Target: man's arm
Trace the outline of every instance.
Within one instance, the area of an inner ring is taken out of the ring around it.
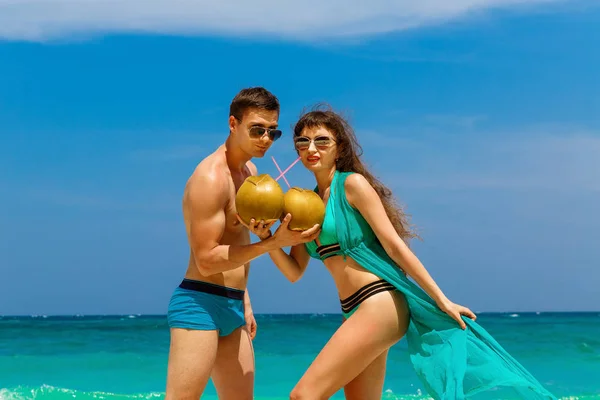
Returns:
[[[207,276],[235,269],[270,251],[284,247],[291,246],[311,240],[312,231],[297,232],[287,229],[287,223],[282,224],[273,236],[265,240],[252,244],[243,245],[231,244],[219,244],[225,231],[226,218],[225,209],[229,200],[229,187],[228,179],[213,172],[196,176],[189,184],[185,195],[188,209],[188,217],[190,225],[190,245],[192,249],[198,270],[203,276]]]
[[[225,209],[229,200],[229,184],[227,179],[216,172],[195,176],[189,183],[185,194],[188,211],[190,238],[190,245],[193,252],[197,267],[202,275],[207,276],[235,269],[274,248],[273,241],[265,241],[248,245],[224,245],[220,243],[226,228],[226,218]]]

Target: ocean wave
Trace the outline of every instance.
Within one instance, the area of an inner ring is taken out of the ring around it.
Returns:
[[[104,392],[88,392],[64,388],[59,388],[47,385],[43,385],[36,388],[28,387],[20,387],[8,389],[0,389],[0,400],[35,400],[42,399],[46,400],[79,399],[85,400],[90,399],[124,400],[127,399],[158,399],[164,397],[164,393],[150,393],[128,394],[119,394]]]
[[[73,389],[55,387],[48,385],[43,385],[39,387],[27,387],[23,386],[7,389],[0,389],[0,400],[59,400],[76,399],[80,400],[103,399],[107,400],[160,399],[164,398],[164,393],[153,392],[145,393],[123,394],[95,391],[86,392]],[[432,398],[426,395],[418,394],[395,394],[390,390],[386,390],[383,395],[382,400],[432,400]],[[595,395],[571,396],[560,397],[560,400],[600,400],[600,394]],[[275,397],[267,396],[256,396],[255,400],[288,400],[287,396],[279,396]],[[203,399],[210,400],[217,400],[217,397],[203,396]]]

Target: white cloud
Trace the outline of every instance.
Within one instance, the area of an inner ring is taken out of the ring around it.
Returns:
[[[188,35],[211,34],[238,36],[238,35],[297,40],[312,40],[320,38],[350,38],[392,32],[452,20],[473,13],[490,9],[527,6],[561,1],[557,0],[427,0],[416,1],[400,0],[332,0],[325,2],[314,0],[282,2],[278,0],[241,1],[223,0],[218,1],[192,0],[0,0],[0,39],[40,41],[68,37],[93,35],[107,33],[150,33]]]

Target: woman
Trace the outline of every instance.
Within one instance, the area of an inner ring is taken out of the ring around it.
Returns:
[[[320,259],[333,277],[339,294],[344,321],[292,391],[291,399],[326,399],[343,387],[347,399],[381,400],[388,350],[406,334],[413,366],[429,394],[437,399],[462,399],[474,394],[492,390],[492,398],[499,399],[518,393],[524,399],[555,399],[475,321],[475,315],[469,308],[450,302],[406,244],[413,235],[408,228],[405,215],[394,204],[390,191],[367,171],[359,157],[360,147],[350,127],[342,117],[330,110],[317,110],[303,114],[294,129],[294,144],[303,164],[316,177],[318,194],[326,204],[326,216],[316,241],[292,247],[288,255],[281,249],[269,253],[271,258],[284,275],[293,282],[302,276],[311,257]],[[269,226],[252,222],[250,228],[261,240],[270,237]],[[291,217],[288,213],[279,229],[286,229]],[[419,286],[410,281],[405,274],[411,277]],[[509,391],[502,395],[501,386]]]

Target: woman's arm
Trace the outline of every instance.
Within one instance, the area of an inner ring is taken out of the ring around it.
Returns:
[[[426,269],[397,233],[386,213],[380,198],[376,191],[362,175],[356,173],[348,176],[345,183],[346,194],[348,202],[359,211],[371,227],[388,255],[410,276],[415,280],[436,303],[441,309],[453,317],[465,329],[464,323],[460,317],[461,313],[475,320],[475,315],[467,308],[452,303],[443,293]]]
[[[286,254],[282,247],[269,252],[270,257],[277,267],[288,280],[293,283],[300,279],[304,273],[308,264],[310,257],[303,243],[291,247],[290,254]],[[271,235],[270,229],[274,223],[264,225],[263,221],[255,221],[252,218],[250,225],[246,225],[250,231],[262,240],[268,239]],[[315,239],[320,234],[320,226],[316,225],[306,231],[309,235],[309,241]],[[287,214],[277,230],[284,229],[288,229],[288,225],[291,219],[291,214]],[[238,220],[243,223],[239,215]]]
[[[283,249],[279,249],[269,252],[269,255],[277,267],[288,280],[293,283],[300,279],[306,270],[310,257],[303,244],[301,245],[292,246],[288,256]]]

